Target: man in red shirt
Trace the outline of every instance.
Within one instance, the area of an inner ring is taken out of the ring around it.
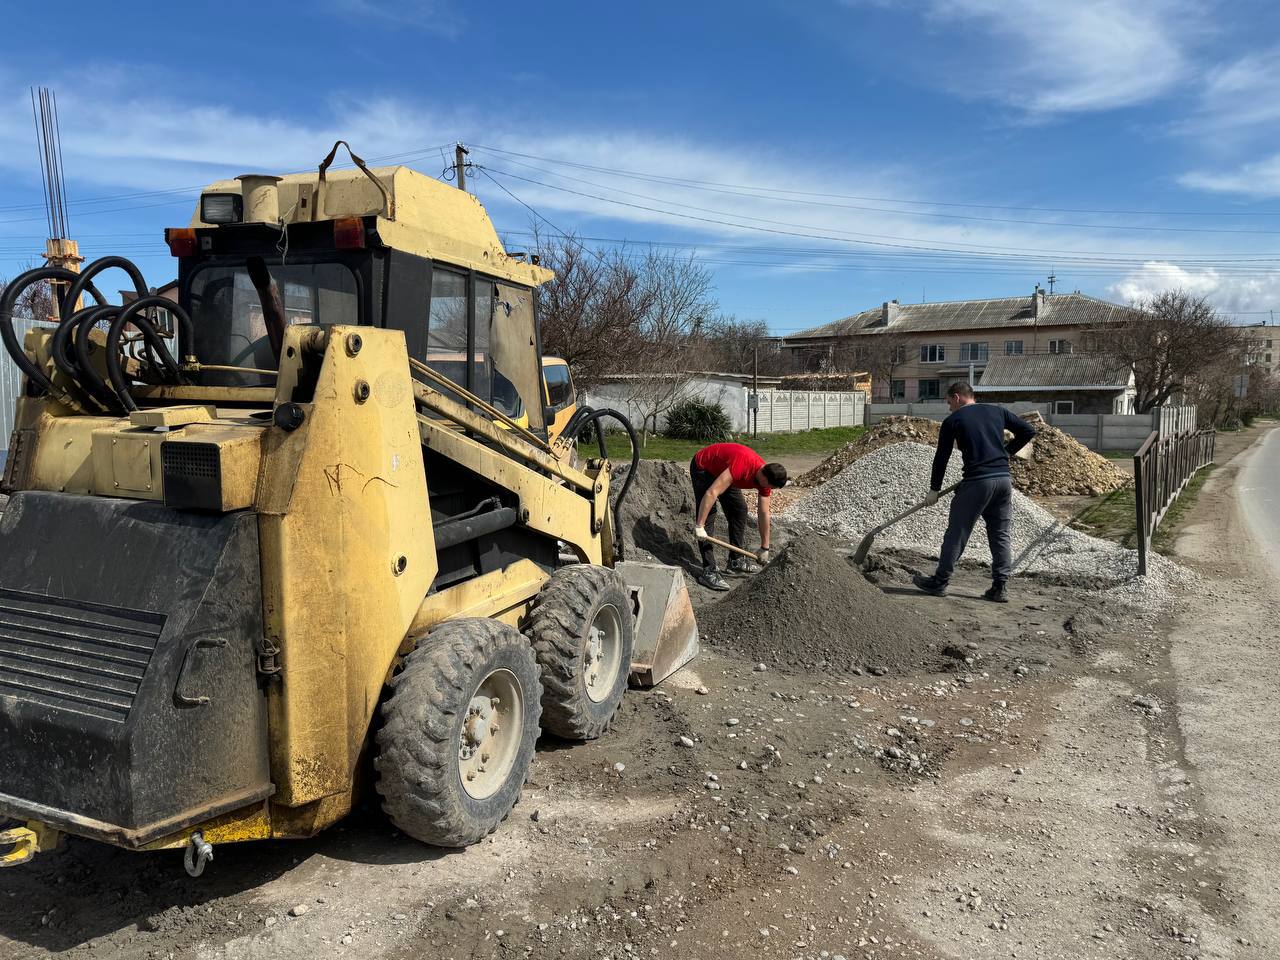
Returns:
[[[735,443],[717,443],[702,449],[691,459],[690,470],[696,505],[695,536],[698,542],[704,568],[697,581],[713,590],[726,591],[731,588],[718,571],[713,546],[707,539],[707,526],[715,511],[717,502],[723,507],[729,530],[729,540],[734,546],[743,547],[748,513],[747,505],[741,489],[754,489],[759,492],[758,517],[761,545],[760,559],[767,563],[770,543],[770,495],[773,488],[786,485],[787,469],[779,463],[767,463],[749,447]],[[729,560],[730,572],[753,573],[761,569],[746,558],[736,555]]]

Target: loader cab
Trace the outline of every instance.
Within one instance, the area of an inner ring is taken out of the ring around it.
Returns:
[[[409,354],[505,413],[524,428],[545,436],[546,387],[543,382],[532,289],[467,268],[389,247],[378,234],[377,216],[289,225],[285,238],[279,228],[264,224],[236,224],[169,232],[170,247],[179,257],[179,302],[192,316],[196,333],[195,353],[202,365],[201,380],[204,386],[272,388],[279,359],[273,355],[262,300],[251,279],[250,262],[261,261],[278,289],[287,324],[333,324],[378,326],[403,331]]]

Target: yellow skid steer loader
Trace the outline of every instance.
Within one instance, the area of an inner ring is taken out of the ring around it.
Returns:
[[[604,734],[629,683],[656,684],[697,653],[697,629],[679,569],[619,560],[606,452],[578,466],[572,443],[583,426],[620,414],[580,407],[551,443],[534,291],[551,273],[505,250],[476,198],[402,167],[329,171],[338,144],[313,175],[239,177],[206,188],[190,226],[165,231],[180,274],[176,300],[153,295],[132,263],[109,256],[78,272],[40,267],[14,280],[0,301],[0,339],[25,376],[2,487],[12,497],[0,520],[0,815],[25,824],[0,833],[0,861],[20,864],[70,834],[133,849],[184,849],[188,872],[199,874],[218,842],[310,836],[346,815],[369,779],[393,824],[418,841],[447,846],[469,845],[495,829],[517,802],[541,730],[578,741]],[[56,284],[61,318],[18,341],[10,319],[21,291],[42,282]],[[128,273],[137,296],[109,305],[92,281],[112,267]]]

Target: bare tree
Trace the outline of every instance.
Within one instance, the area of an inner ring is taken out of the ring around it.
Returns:
[[[887,331],[843,338],[838,342],[833,354],[831,366],[835,371],[851,373],[865,372],[871,374],[873,397],[877,393],[876,386],[884,383],[883,395],[888,398],[893,375],[906,362],[911,345],[911,339],[896,331]]]
[[[716,306],[711,296],[712,282],[710,273],[693,259],[651,249],[639,264],[649,308],[641,314],[635,330],[635,349],[629,351],[632,401],[641,413],[643,437],[646,443],[650,431],[656,432],[659,418],[686,394],[691,377],[688,357],[689,345],[700,338],[703,325]]]
[[[761,376],[778,376],[785,372],[786,363],[777,344],[777,340],[770,335],[766,322],[762,320],[738,320],[735,316],[722,314],[702,325],[700,342],[694,345],[693,357],[702,369],[731,373],[750,374],[757,368]]]
[[[621,251],[597,251],[585,246],[571,236],[537,242],[542,264],[555,272],[555,278],[538,289],[543,353],[566,359],[580,388],[594,386],[602,375],[625,367],[635,342],[638,320],[650,309],[654,294],[639,270]]]
[[[1193,392],[1197,381],[1205,383],[1219,375],[1210,370],[1212,360],[1230,357],[1229,364],[1242,365],[1238,332],[1205,299],[1177,289],[1132,304],[1119,322],[1102,323],[1088,330],[1093,339],[1107,353],[1114,356],[1133,372],[1136,390],[1135,411],[1142,414],[1181,395]]]
[[[44,321],[51,320],[53,316],[53,297],[51,285],[45,280],[28,287],[21,293],[15,306],[14,316]],[[7,287],[9,282],[7,279],[0,279],[0,291]]]

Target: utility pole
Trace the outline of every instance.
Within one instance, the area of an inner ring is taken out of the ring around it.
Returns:
[[[470,153],[460,142],[455,145],[455,169],[457,185],[460,190],[466,191],[465,169],[466,163],[464,158]]]
[[[759,404],[758,381],[758,341],[753,347],[753,378],[751,411],[752,415],[752,435],[754,439],[757,436],[758,428],[758,412]]]

